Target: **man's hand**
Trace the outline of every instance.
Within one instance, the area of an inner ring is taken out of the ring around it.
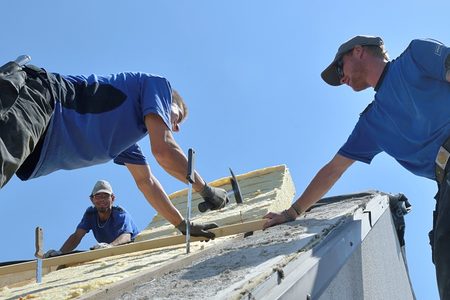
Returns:
[[[219,226],[215,223],[201,224],[194,224],[192,221],[190,224],[190,235],[196,237],[204,237],[208,239],[213,239],[215,238],[215,234],[207,230],[211,229],[216,228]],[[175,227],[184,235],[186,235],[186,220],[183,220],[180,224]]]
[[[264,230],[272,226],[292,221],[296,220],[294,219],[296,218],[290,215],[289,215],[287,210],[284,210],[284,211],[280,213],[276,213],[270,212],[266,214],[263,218],[267,219],[267,221],[263,226],[263,230]]]
[[[98,243],[90,248],[90,250],[94,250],[99,249],[109,248],[112,247],[110,244],[106,243],[101,242],[103,243]]]
[[[58,250],[57,250],[52,249],[48,251],[44,254],[44,258],[48,258],[58,256],[62,254],[62,252]]]
[[[212,187],[206,184],[205,184],[204,188],[200,192],[200,194],[204,200],[204,202],[199,203],[198,208],[200,212],[205,212],[209,209],[212,210],[216,210],[220,209],[224,207],[229,203],[229,199],[225,190],[220,188]]]

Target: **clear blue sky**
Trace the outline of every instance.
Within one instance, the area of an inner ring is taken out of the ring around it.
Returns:
[[[399,56],[413,38],[431,37],[450,45],[448,17],[449,1],[297,1],[228,0],[224,1],[110,1],[26,1],[2,1],[0,62],[5,62],[25,53],[32,56],[34,64],[62,74],[101,74],[124,71],[143,71],[166,76],[189,104],[191,115],[176,138],[183,149],[194,148],[197,153],[197,169],[208,182],[226,175],[230,166],[238,174],[256,169],[285,163],[290,169],[299,195],[322,165],[330,159],[347,138],[358,118],[359,114],[372,99],[373,89],[357,93],[346,87],[330,87],[321,80],[320,73],[329,63],[340,43],[357,34],[381,35],[392,58]],[[44,227],[45,249],[58,249],[75,228],[90,202],[88,196],[96,180],[105,179],[111,182],[117,197],[116,203],[125,207],[133,216],[140,228],[144,228],[156,213],[138,191],[126,169],[111,163],[73,171],[59,171],[48,176],[26,182],[14,178],[0,191],[2,235],[0,261],[34,258],[34,230],[36,226]],[[355,163],[330,192],[329,196],[373,189],[394,193],[401,192],[407,195],[413,205],[413,210],[406,218],[406,251],[414,289],[419,299],[437,299],[434,271],[427,236],[431,223],[436,185],[432,181],[411,175],[386,154],[381,154],[369,165]],[[147,155],[153,171],[169,193],[185,187],[163,171],[150,155],[148,140],[142,140],[140,144]],[[95,244],[90,233],[78,248],[85,249]]]

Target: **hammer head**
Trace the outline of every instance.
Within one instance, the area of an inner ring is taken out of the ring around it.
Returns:
[[[233,172],[230,167],[229,171],[230,170],[231,175],[230,180],[232,187],[235,199],[237,204],[242,204],[243,202],[243,198],[241,192],[240,187],[236,178]]]

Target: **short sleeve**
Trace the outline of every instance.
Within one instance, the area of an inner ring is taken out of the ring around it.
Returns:
[[[133,164],[142,165],[146,165],[147,163],[146,158],[143,154],[141,149],[138,144],[134,144],[127,149],[121,153],[115,158],[114,159],[114,163],[121,165],[125,165],[126,163]]]
[[[152,76],[147,76],[143,74],[142,80],[141,103],[143,115],[142,117],[145,118],[145,116],[151,113],[155,114],[161,117],[164,122],[169,129],[171,129],[171,124],[170,119],[171,115],[172,93],[172,89],[168,80],[162,77]]]
[[[77,226],[77,228],[79,228],[85,230],[87,234],[90,230],[91,230],[93,225],[92,222],[92,217],[95,213],[95,212],[92,207],[91,207],[87,209],[84,214],[81,221],[80,222]]]
[[[134,240],[134,239],[139,232],[139,231],[133,220],[131,216],[127,211],[120,207],[118,209],[117,207],[119,221],[118,222],[122,224],[120,229],[117,233],[117,237],[118,236],[124,233],[130,233],[131,235],[131,239]]]
[[[440,80],[446,80],[446,74],[445,61],[449,54],[450,56],[450,49],[443,44],[435,40],[429,39],[416,39],[411,42],[407,50],[411,51],[411,55],[415,63],[420,67],[422,71],[430,77]]]
[[[365,121],[362,117],[360,119],[353,130],[351,134],[343,146],[339,149],[338,154],[339,154],[350,159],[360,161],[365,163],[370,164],[373,158],[382,151],[370,133],[370,130],[366,130]]]

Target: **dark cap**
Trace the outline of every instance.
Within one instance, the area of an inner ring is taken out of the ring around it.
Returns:
[[[356,36],[352,38],[344,43],[339,47],[334,59],[332,62],[321,74],[322,79],[327,83],[333,86],[337,86],[341,85],[341,83],[337,72],[336,65],[337,61],[339,61],[344,54],[349,51],[353,49],[356,45],[365,46],[371,45],[378,46],[383,46],[383,41],[380,37],[370,36],[363,36],[359,35],[361,36]]]

